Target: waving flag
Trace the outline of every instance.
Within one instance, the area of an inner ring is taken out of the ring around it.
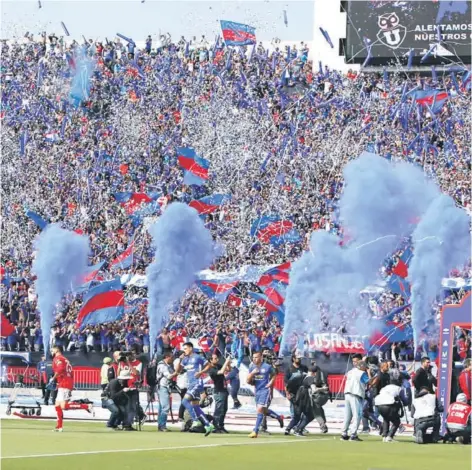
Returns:
[[[408,277],[408,267],[411,259],[413,255],[410,247],[409,247],[405,249],[405,250],[395,266],[394,266],[392,270],[393,274],[395,274],[405,279]]]
[[[445,91],[435,90],[416,90],[411,93],[416,103],[421,106],[429,106],[434,114],[435,113],[439,112],[442,108],[444,104],[449,97],[449,93]]]
[[[276,282],[272,282],[269,286],[264,289],[264,293],[267,297],[274,305],[279,306],[283,305],[285,300],[286,292],[286,285],[282,283]]]
[[[197,155],[193,148],[186,147],[177,148],[178,161],[181,167],[185,170],[184,179],[184,183],[188,185],[202,185],[209,179],[209,161]]]
[[[46,142],[53,143],[59,140],[59,132],[57,131],[50,131],[46,133],[45,134],[45,138]]]
[[[31,219],[42,231],[48,224],[40,215],[35,212],[28,210],[26,210],[25,215]]]
[[[98,276],[99,272],[104,265],[105,261],[103,261],[95,265],[88,267],[81,280],[82,283],[75,289],[74,293],[81,293],[89,290],[91,286],[94,281],[102,281],[104,277]]]
[[[231,195],[221,194],[215,194],[213,195],[204,197],[198,200],[194,200],[189,203],[189,206],[195,208],[199,214],[207,214],[212,213],[216,211],[225,203],[231,200]]]
[[[289,281],[289,272],[291,265],[290,261],[283,264],[270,269],[264,272],[264,273],[260,278],[257,284],[259,286],[267,286],[274,282],[274,281],[278,281],[278,283],[282,283],[288,285]]]
[[[119,278],[112,281],[102,283],[90,290],[85,298],[81,309],[77,318],[76,325],[78,329],[82,325],[94,325],[102,323],[112,322],[118,320],[123,316],[125,303],[123,290]]]
[[[237,46],[252,45],[256,44],[255,27],[250,26],[248,25],[224,20],[220,21],[224,41],[227,46]]]
[[[396,319],[396,316],[410,306],[410,304],[406,304],[395,309],[383,319],[377,321],[376,326],[369,338],[370,347],[381,347],[388,343],[405,341],[413,338],[413,330],[409,321]]]
[[[207,280],[198,280],[196,283],[199,288],[210,298],[212,298],[220,302],[225,302],[229,295],[232,291],[235,286],[239,283],[239,281],[225,282],[224,281],[220,282],[216,280],[209,281]]]
[[[268,316],[272,314],[276,316],[278,322],[283,326],[285,311],[283,305],[274,305],[265,294],[258,293],[250,291],[248,293],[250,297],[257,301],[258,304],[267,310]]]
[[[256,236],[262,243],[269,243],[275,246],[278,246],[285,243],[297,243],[301,238],[297,230],[293,229],[293,223],[289,220],[282,220],[278,215],[268,215],[255,220],[251,227],[251,231],[250,232],[252,237]]]
[[[15,328],[6,317],[3,313],[1,313],[0,334],[1,337],[7,337],[11,335],[15,330]]]
[[[134,239],[129,245],[126,250],[116,257],[110,264],[110,269],[126,269],[132,266],[134,257]]]
[[[407,280],[395,274],[392,274],[389,279],[387,283],[387,288],[393,293],[401,295],[405,300],[409,300],[411,295],[411,290],[410,285]]]
[[[149,194],[143,193],[122,192],[120,193],[115,193],[114,196],[117,201],[124,207],[128,215],[132,215],[141,208],[143,204],[148,204],[153,202],[153,198],[148,195]]]
[[[240,307],[242,304],[242,298],[239,296],[233,293],[230,293],[227,298],[227,304],[231,307]]]

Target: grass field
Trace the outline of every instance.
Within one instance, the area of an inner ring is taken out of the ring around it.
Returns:
[[[367,437],[363,443],[339,441],[339,436],[324,435],[299,438],[280,435],[264,436],[251,441],[245,434],[213,435],[206,438],[202,435],[175,432],[158,434],[154,427],[145,427],[142,432],[129,433],[108,431],[103,424],[66,422],[63,434],[51,433],[55,423],[51,421],[2,420],[1,438],[1,470],[71,470],[94,469],[104,470],[165,468],[175,470],[197,468],[208,470],[279,469],[290,470],[315,468],[319,470],[362,470],[375,469],[408,470],[462,469],[469,468],[471,463],[470,447],[457,445],[415,445],[409,437],[398,443],[383,443],[378,436]]]

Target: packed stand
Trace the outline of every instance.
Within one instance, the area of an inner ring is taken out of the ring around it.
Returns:
[[[153,255],[146,227],[157,215],[135,216],[113,195],[124,192],[155,194],[162,208],[174,201],[188,202],[218,192],[231,193],[232,199],[204,220],[214,236],[225,248],[225,254],[212,269],[229,272],[244,265],[271,265],[296,260],[307,245],[311,231],[322,228],[344,237],[337,219],[337,203],[343,187],[342,170],[346,162],[368,149],[393,161],[406,160],[421,166],[460,205],[470,212],[470,89],[460,76],[443,75],[437,83],[433,78],[406,75],[401,68],[389,77],[388,86],[380,74],[333,71],[321,66],[314,72],[304,43],[282,51],[274,44],[270,51],[261,46],[229,50],[220,41],[211,45],[206,39],[174,42],[168,37],[160,37],[157,44],[149,37],[143,50],[133,43],[109,42],[65,43],[64,39],[45,35],[39,40],[27,35],[22,41],[2,42],[2,198],[2,311],[16,327],[16,333],[2,340],[2,348],[13,350],[38,350],[42,339],[31,268],[34,238],[40,230],[25,214],[26,210],[90,237],[92,252],[90,266],[107,260],[99,275],[106,279],[130,273],[143,275]],[[275,319],[266,316],[261,308],[246,300],[248,286],[240,284],[234,293],[242,301],[240,307],[209,300],[197,287],[191,289],[170,315],[171,340],[175,346],[186,337],[214,337],[229,349],[239,334],[253,347],[277,348],[282,329]],[[126,294],[129,305],[124,321],[77,330],[74,323],[81,305],[81,295],[65,299],[53,329],[53,341],[69,350],[100,351],[126,349],[137,343],[145,350],[150,348],[144,289],[128,286]],[[410,87],[445,88],[451,95],[438,114],[412,112],[405,119],[391,114],[400,102],[404,82]],[[261,243],[249,234],[252,220],[272,212],[292,221],[303,241],[275,246]],[[188,145],[210,161],[210,177],[206,186],[185,185],[175,148]],[[87,98],[80,103],[70,102],[70,84],[80,60],[80,50],[96,63]],[[366,295],[371,317],[381,317],[408,301],[401,295],[384,290]],[[348,331],[353,312],[324,316],[318,331]],[[135,244],[133,266],[124,270],[112,269],[110,264],[133,240]],[[463,289],[446,292],[432,310],[432,320],[444,303],[457,303],[465,294]],[[387,280],[401,253],[402,247],[383,267],[380,274]],[[412,359],[412,344],[398,344],[398,354]],[[471,264],[451,276],[471,278]],[[401,312],[397,321],[409,320],[410,309]],[[411,145],[419,130],[423,136],[421,145]],[[434,341],[425,347],[430,353],[435,347]],[[437,118],[438,126],[429,126]]]

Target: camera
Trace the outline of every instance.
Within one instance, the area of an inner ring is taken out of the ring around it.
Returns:
[[[123,362],[128,360],[133,354],[133,352],[131,351],[121,351],[118,357],[118,361]]]

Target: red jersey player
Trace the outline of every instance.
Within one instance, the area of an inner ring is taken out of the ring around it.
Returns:
[[[82,409],[86,410],[91,414],[93,410],[93,405],[89,404],[69,403],[71,397],[73,386],[73,374],[72,367],[68,359],[63,356],[63,350],[61,346],[55,346],[50,350],[53,357],[52,370],[53,368],[54,376],[50,379],[57,382],[57,396],[55,404],[55,407],[57,415],[57,425],[54,431],[57,432],[62,432],[63,422],[63,410],[75,410]]]

